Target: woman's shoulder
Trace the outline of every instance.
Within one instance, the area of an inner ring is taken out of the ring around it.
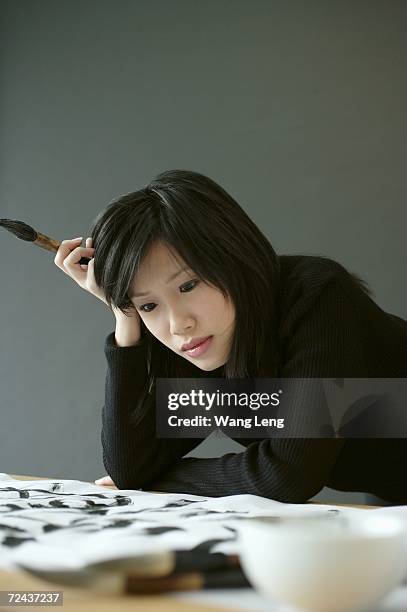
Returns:
[[[340,263],[332,258],[319,255],[281,255],[280,260],[280,332],[283,336],[291,333],[293,329],[306,314],[311,312],[316,301],[323,293],[329,284],[332,290],[338,293],[338,298],[345,296],[354,303],[356,296],[363,297],[364,300],[370,300],[371,291],[367,283],[356,274],[348,270]]]
[[[345,268],[342,264],[330,257],[319,255],[300,255],[280,255],[280,291],[283,296],[299,297],[310,298],[318,294],[325,286],[330,281],[335,280],[339,282],[344,289],[359,291],[371,297],[372,292],[366,281],[361,278],[358,274]]]

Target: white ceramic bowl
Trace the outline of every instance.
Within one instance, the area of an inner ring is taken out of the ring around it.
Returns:
[[[240,521],[238,526],[241,561],[243,569],[252,585],[262,594],[276,602],[289,605],[299,610],[311,610],[315,612],[339,612],[363,610],[379,600],[403,580],[407,566],[407,554],[403,522],[395,516],[378,516],[366,510],[362,514],[326,519],[309,515],[302,518],[293,517],[276,522],[263,518],[250,518]]]
[[[382,516],[394,516],[403,522],[405,531],[405,538],[406,550],[407,548],[407,504],[402,506],[389,506],[374,510],[374,514]]]

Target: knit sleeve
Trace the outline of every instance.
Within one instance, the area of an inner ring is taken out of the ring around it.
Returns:
[[[101,437],[104,467],[119,489],[137,489],[160,474],[167,468],[197,446],[203,439],[173,439],[157,438],[155,430],[155,397],[154,388],[149,394],[145,344],[121,348],[116,345],[114,331],[105,340],[105,354],[107,362],[107,369],[105,383],[105,401],[102,411],[102,426]]]
[[[142,487],[150,490],[219,496],[238,494],[252,494],[290,503],[303,503],[315,495],[325,486],[344,443],[342,439],[268,438],[251,442],[243,452],[226,454],[217,458],[197,458],[187,457],[179,460],[157,479],[145,480]],[[357,321],[351,300],[342,287],[340,280],[332,279],[322,290],[307,313],[301,315],[300,319],[292,323],[290,335],[287,340],[281,378],[312,378],[362,376],[365,361]],[[293,399],[297,405],[293,407],[293,413],[301,414],[303,398],[300,394]]]

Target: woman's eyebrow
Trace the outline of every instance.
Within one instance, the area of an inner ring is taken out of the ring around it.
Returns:
[[[173,274],[167,279],[166,284],[170,283],[173,280],[183,272],[192,269],[188,266],[185,266]],[[141,293],[136,293],[131,296],[130,299],[141,297],[149,295],[149,292],[139,292]]]

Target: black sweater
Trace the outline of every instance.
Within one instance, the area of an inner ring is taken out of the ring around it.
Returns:
[[[119,489],[141,489],[215,496],[249,493],[285,502],[301,503],[316,495],[325,485],[339,490],[369,492],[392,502],[407,503],[407,479],[405,473],[407,450],[407,438],[333,439],[268,438],[264,439],[235,439],[247,448],[239,453],[230,453],[218,458],[183,457],[199,444],[203,439],[160,439],[155,436],[155,393],[148,394],[146,386],[147,375],[145,346],[117,347],[113,332],[106,337],[105,346],[107,369],[102,424],[103,463],[107,471]],[[384,312],[371,298],[361,283],[341,265],[328,258],[300,255],[282,255],[280,259],[281,269],[278,329],[281,361],[278,375],[284,378],[354,377],[359,378],[407,378],[407,322],[397,316]],[[299,394],[295,411],[301,412],[301,398]]]

